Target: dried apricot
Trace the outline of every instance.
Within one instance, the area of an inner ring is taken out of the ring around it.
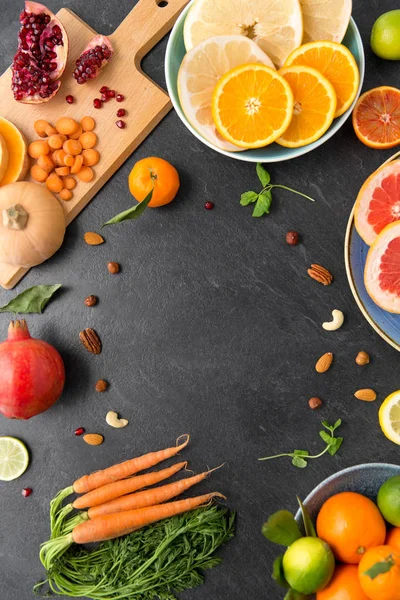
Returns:
[[[95,122],[93,118],[89,116],[84,116],[81,121],[81,125],[83,129],[85,132],[89,132],[93,130],[95,127]]]
[[[85,132],[80,136],[79,140],[81,144],[83,149],[90,149],[94,148],[97,143],[97,135],[93,132]]]
[[[69,117],[63,117],[57,120],[56,127],[57,131],[68,136],[74,134],[77,130],[79,126],[79,124],[73,119]]]

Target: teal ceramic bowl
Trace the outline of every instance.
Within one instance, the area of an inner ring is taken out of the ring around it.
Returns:
[[[300,148],[287,148],[274,144],[263,148],[238,152],[231,152],[218,148],[205,139],[190,125],[183,112],[180,104],[177,86],[177,79],[180,66],[186,52],[183,37],[183,28],[185,19],[193,0],[192,0],[179,17],[171,33],[167,47],[165,62],[165,72],[168,91],[175,109],[180,118],[192,134],[209,147],[220,153],[245,162],[264,162],[268,163],[289,160],[307,153],[320,146],[334,135],[341,127],[348,118],[361,91],[364,78],[365,66],[365,59],[362,41],[359,31],[353,19],[351,19],[346,35],[343,42],[350,50],[356,59],[360,72],[360,84],[355,102],[342,116],[334,120],[329,130],[316,142]]]

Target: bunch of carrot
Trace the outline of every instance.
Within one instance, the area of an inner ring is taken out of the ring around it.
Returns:
[[[225,498],[221,493],[214,492],[186,499],[168,502],[204,479],[210,474],[212,470],[184,479],[155,488],[149,487],[165,480],[187,466],[187,462],[180,462],[168,468],[139,475],[135,475],[152,467],[176,455],[187,446],[190,436],[186,435],[178,438],[176,446],[144,455],[82,477],[60,493],[52,503],[51,514],[52,539],[42,544],[41,561],[48,570],[52,561],[66,551],[72,543],[83,544],[113,539],[133,532],[152,523],[189,511],[208,504],[215,498]],[[61,506],[63,499],[73,492],[83,494],[72,503],[64,507]],[[65,522],[65,517],[74,509],[88,509]]]

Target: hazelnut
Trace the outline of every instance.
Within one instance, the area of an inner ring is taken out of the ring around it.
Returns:
[[[368,354],[364,351],[360,351],[357,355],[355,361],[359,366],[363,366],[369,363],[370,362],[370,358]]]
[[[115,274],[119,273],[120,269],[120,267],[119,263],[115,262],[109,262],[107,265],[108,270],[111,274]]]
[[[322,406],[323,403],[321,399],[317,397],[312,397],[309,401],[308,403],[310,408],[313,410],[317,409]]]
[[[107,381],[102,379],[100,381],[99,379],[95,385],[95,390],[100,393],[104,392],[108,389],[109,385]]]
[[[89,307],[92,307],[96,305],[98,301],[97,297],[93,295],[90,295],[85,299],[84,304]]]
[[[287,244],[294,246],[298,244],[299,242],[299,234],[295,231],[289,231],[286,236],[286,240]]]

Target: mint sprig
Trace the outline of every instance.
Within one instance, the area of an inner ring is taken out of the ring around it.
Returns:
[[[258,218],[270,213],[272,201],[272,194],[271,190],[274,188],[281,188],[301,196],[313,202],[316,200],[303,193],[283,185],[275,184],[271,184],[271,177],[267,170],[263,167],[261,163],[257,163],[256,169],[258,177],[263,188],[259,193],[252,191],[244,192],[241,196],[240,204],[243,206],[247,206],[251,204],[255,204],[253,211],[252,216]]]

